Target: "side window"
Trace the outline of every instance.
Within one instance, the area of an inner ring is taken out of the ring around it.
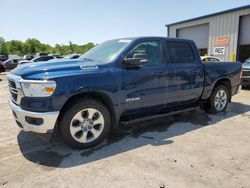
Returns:
[[[76,59],[80,57],[78,55],[74,55],[72,58],[72,59]]]
[[[47,61],[53,59],[53,57],[49,57],[51,56],[45,58],[47,59],[44,61]]]
[[[40,61],[40,58],[38,58],[33,61],[36,62]]]
[[[219,62],[219,60],[215,58],[211,58],[211,61],[215,62]]]
[[[161,64],[161,48],[160,41],[152,41],[148,42],[143,42],[138,44],[127,56],[127,58],[135,58],[137,56],[146,56],[148,63],[147,62],[146,66],[154,65],[158,65]]]
[[[167,44],[167,53],[170,63],[195,63],[195,59],[191,45],[185,42],[180,42],[176,41],[172,42],[173,41],[168,41]]]
[[[47,57],[40,57],[39,61],[47,61]]]

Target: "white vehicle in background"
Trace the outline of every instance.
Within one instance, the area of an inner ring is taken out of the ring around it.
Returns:
[[[83,54],[68,54],[70,55],[64,56],[64,59],[77,59]]]
[[[6,69],[10,70],[16,68],[21,60],[22,61],[24,60],[21,58],[12,58],[10,59],[9,59],[4,62],[3,63]]]
[[[56,59],[60,59],[64,57],[59,54],[50,54],[47,56],[52,56],[56,58]]]
[[[20,65],[28,63],[37,62],[41,62],[48,61],[53,59],[57,59],[53,56],[40,56],[36,57],[29,61],[28,60],[20,61],[19,64]]]
[[[217,62],[221,61],[219,58],[211,56],[201,56],[201,61],[206,62]]]

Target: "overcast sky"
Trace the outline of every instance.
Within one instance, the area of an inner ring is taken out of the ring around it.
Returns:
[[[200,16],[250,4],[250,0],[177,0],[173,1],[161,0],[74,0],[0,0],[0,35],[7,40],[15,39],[24,41],[28,38],[36,38],[42,42],[54,45],[57,43],[62,44],[68,44],[69,41],[79,44],[90,42],[98,43],[105,40],[114,38],[134,36],[166,36],[167,32],[165,25],[166,24]]]

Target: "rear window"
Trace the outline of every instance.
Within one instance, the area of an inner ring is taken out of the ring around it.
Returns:
[[[167,55],[170,62],[171,63],[195,63],[195,58],[193,52],[193,50],[190,44],[185,42],[180,42],[172,41],[174,42],[168,41],[167,44]]]

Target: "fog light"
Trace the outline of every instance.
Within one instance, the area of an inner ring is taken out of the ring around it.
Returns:
[[[43,119],[41,118],[37,118],[26,116],[25,117],[25,121],[30,124],[39,126],[39,125],[43,124]]]

